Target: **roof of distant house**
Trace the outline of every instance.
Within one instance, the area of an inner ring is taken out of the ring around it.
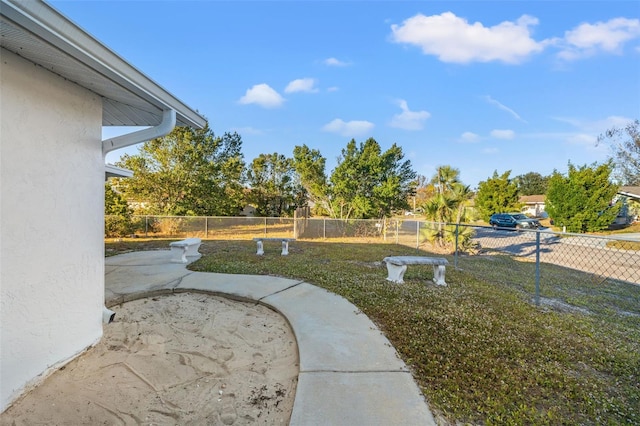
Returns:
[[[621,194],[629,196],[633,198],[640,199],[640,186],[621,186],[618,191],[619,194]]]
[[[0,0],[0,44],[2,48],[12,52],[101,96],[103,100],[103,126],[156,126],[161,122],[163,110],[175,110],[178,125],[202,128],[206,123],[206,119],[178,99],[56,10],[43,1]]]
[[[528,195],[526,196],[521,196],[519,200],[521,203],[530,204],[535,204],[544,203],[545,201],[545,195]]]

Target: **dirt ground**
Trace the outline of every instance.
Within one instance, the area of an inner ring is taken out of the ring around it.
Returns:
[[[184,293],[134,301],[111,309],[116,312],[115,322],[105,325],[104,336],[99,344],[57,371],[38,387],[20,399],[0,416],[0,425],[29,425],[46,424],[67,425],[128,424],[163,425],[201,425],[288,424],[294,401],[298,372],[298,354],[294,336],[284,318],[266,307],[198,293]]]

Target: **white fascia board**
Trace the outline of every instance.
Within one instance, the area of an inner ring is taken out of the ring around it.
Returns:
[[[105,167],[105,174],[107,178],[110,177],[121,177],[126,178],[133,177],[134,173],[134,172],[128,169],[121,168],[110,164],[106,164]]]
[[[640,194],[636,194],[628,192],[620,191],[618,191],[618,194],[621,195],[638,200],[640,200]]]
[[[106,78],[140,97],[161,111],[171,109],[176,111],[179,121],[196,128],[203,128],[206,124],[206,120],[196,112],[86,32],[43,1],[0,0],[2,6],[0,10],[1,14],[43,40],[53,47],[73,57]],[[108,98],[108,93],[102,95]]]

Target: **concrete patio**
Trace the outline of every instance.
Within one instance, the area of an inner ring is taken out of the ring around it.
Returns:
[[[203,292],[243,301],[251,301],[268,306],[282,314],[288,321],[296,337],[299,353],[300,368],[291,425],[314,425],[319,423],[334,425],[436,425],[433,415],[407,367],[397,355],[393,347],[374,324],[353,305],[341,297],[308,283],[279,277],[206,273],[189,271],[184,264],[170,263],[170,251],[132,252],[105,259],[106,282],[105,301],[107,307],[154,295],[182,292]]]

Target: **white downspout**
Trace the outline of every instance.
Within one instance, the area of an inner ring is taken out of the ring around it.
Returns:
[[[172,131],[176,124],[176,111],[172,109],[163,111],[161,123],[156,126],[104,140],[102,142],[102,148],[103,156],[112,151],[122,148],[165,136]],[[107,324],[113,322],[115,317],[115,312],[103,305],[103,323]]]
[[[108,139],[102,140],[102,146],[103,156],[112,151],[122,148],[165,136],[172,131],[176,124],[176,111],[171,109],[172,110],[164,110],[162,116],[162,120],[160,124],[156,126]]]

